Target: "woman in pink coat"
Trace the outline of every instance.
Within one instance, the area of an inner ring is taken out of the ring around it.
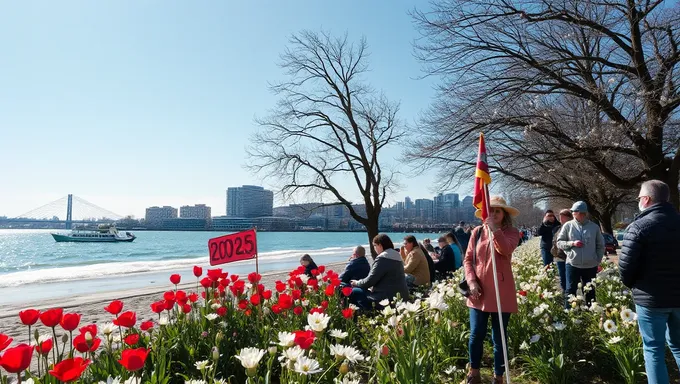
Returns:
[[[467,301],[470,313],[470,325],[469,356],[471,368],[465,383],[472,384],[481,383],[480,367],[489,318],[491,318],[494,349],[494,383],[503,383],[503,375],[505,371],[500,328],[494,284],[489,232],[493,232],[493,243],[495,254],[503,324],[507,338],[507,327],[510,315],[518,311],[515,285],[511,265],[512,254],[518,245],[520,237],[519,231],[513,226],[512,219],[520,213],[517,209],[507,205],[502,197],[491,197],[490,202],[490,217],[480,226],[473,230],[464,260],[465,276],[470,288],[470,295]],[[481,218],[481,211],[477,210],[476,216]]]

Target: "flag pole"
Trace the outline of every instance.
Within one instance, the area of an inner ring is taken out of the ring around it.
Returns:
[[[498,281],[497,276],[496,256],[493,233],[487,225],[487,229],[489,237],[489,245],[491,249],[491,255],[496,301],[498,313],[499,325],[501,336],[505,369],[506,384],[511,384],[508,354],[505,332],[505,327],[503,319]],[[485,198],[487,202],[486,206],[487,212],[487,217],[490,217],[489,196],[488,185],[484,185],[484,190]]]

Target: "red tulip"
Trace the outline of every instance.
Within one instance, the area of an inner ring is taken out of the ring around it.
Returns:
[[[104,307],[105,310],[113,315],[117,315],[122,312],[123,306],[123,302],[119,300],[115,300],[110,303],[108,307]]]
[[[257,306],[260,305],[261,301],[261,297],[259,294],[255,294],[250,297],[250,301],[253,306]]]
[[[0,360],[0,365],[7,373],[18,373],[27,369],[30,365],[34,348],[26,344],[20,344],[14,347],[6,349]]]
[[[165,300],[164,302],[164,306],[165,310],[169,311],[173,309],[175,304],[175,302],[171,300]]]
[[[325,289],[325,294],[330,297],[334,295],[335,293],[335,287],[332,285],[328,285]]]
[[[262,297],[266,300],[267,300],[271,299],[272,295],[272,291],[270,290],[264,290],[266,291],[262,292]]]
[[[521,296],[525,296],[526,298],[527,294],[527,291],[521,290],[517,293]]]
[[[318,271],[321,275],[322,274],[324,273],[326,268],[324,267],[326,266],[320,266],[318,267]],[[330,270],[329,273],[331,272]]]
[[[169,301],[174,301],[175,299],[175,293],[172,291],[166,291],[163,296],[164,300]]]
[[[198,301],[198,295],[196,293],[192,293],[188,295],[188,299],[193,303],[196,303],[194,302]]]
[[[321,303],[321,307],[325,309],[327,309],[329,305],[329,302],[327,300],[323,300]]]
[[[127,336],[124,339],[125,344],[132,346],[136,345],[139,341],[140,337],[139,334],[131,334]]]
[[[227,308],[225,307],[219,307],[216,311],[216,315],[217,313],[220,317],[224,317],[227,313]]]
[[[131,311],[127,311],[127,312],[122,313],[118,318],[113,321],[114,325],[116,325],[127,328],[133,328],[136,322],[136,313]]]
[[[316,313],[320,313],[320,314],[324,313],[324,309],[320,307],[315,307],[311,309],[309,313],[312,314]]]
[[[157,314],[163,312],[165,309],[165,305],[164,301],[158,301],[160,302],[155,302],[150,304],[151,311]]]
[[[73,345],[78,352],[83,353],[93,352],[97,350],[101,344],[101,339],[96,337],[96,334],[90,333],[92,339],[88,341],[86,335],[90,331],[84,332],[73,338]]]
[[[140,329],[143,331],[147,331],[153,328],[154,324],[152,321],[141,322]]]
[[[182,309],[183,313],[188,314],[192,309],[192,307],[191,306],[187,304],[183,304],[182,307]]]
[[[248,275],[248,281],[252,284],[256,284],[261,280],[261,276],[259,273],[253,272],[249,274]]]
[[[303,308],[299,306],[296,306],[293,311],[295,315],[301,315],[303,312]]]
[[[43,355],[47,355],[51,350],[53,346],[53,340],[50,338],[35,346],[35,351],[39,354]]]
[[[181,284],[180,283],[181,279],[181,275],[177,274],[172,274],[170,277],[170,282],[175,285]]]
[[[208,278],[214,282],[218,281],[221,277],[222,273],[222,269],[220,268],[216,268],[218,269],[209,269],[207,270],[207,274]]]
[[[1,352],[10,345],[13,340],[13,338],[12,338],[7,335],[0,333],[0,352]]]
[[[302,349],[309,349],[313,343],[315,339],[315,335],[313,331],[296,331],[295,334],[294,343]]]
[[[301,291],[297,289],[296,289],[291,292],[293,300],[297,300],[301,298]]]
[[[95,324],[91,324],[80,328],[80,330],[79,330],[81,334],[84,334],[88,332],[94,337],[96,337],[97,333],[97,325]]]
[[[198,266],[194,266],[193,268],[193,272],[194,276],[198,278],[198,277],[202,276],[203,272],[203,271],[202,267]]]
[[[284,310],[290,309],[293,305],[293,300],[291,296],[287,294],[281,294],[278,299],[278,303],[280,307]]]
[[[121,358],[118,362],[129,371],[133,372],[141,369],[145,366],[145,361],[149,352],[146,348],[138,348],[136,349],[127,349],[122,351]]]
[[[175,293],[175,300],[179,303],[183,302],[186,303],[187,299],[187,295],[185,291],[179,290]]]
[[[43,324],[47,327],[53,328],[59,325],[61,319],[63,314],[63,308],[54,308],[56,309],[51,309],[44,312],[40,314],[40,319]]]
[[[53,370],[49,371],[50,375],[56,378],[60,381],[65,382],[69,382],[73,381],[78,380],[90,363],[90,360],[87,360],[80,357],[74,357],[76,358],[67,359],[62,361],[54,366]]]
[[[276,284],[276,291],[280,293],[282,293],[286,288],[286,284],[280,281],[277,281]]]
[[[280,314],[282,311],[281,306],[278,304],[273,304],[271,308],[272,312],[276,314]]]
[[[230,277],[230,278],[232,282],[236,282],[239,278],[239,275],[232,274]]]
[[[80,314],[70,313],[66,313],[68,314],[63,314],[63,315],[60,322],[61,327],[65,330],[71,332],[77,328],[79,324],[81,319],[81,315]]]
[[[342,314],[344,318],[349,319],[353,317],[354,311],[352,308],[347,308],[342,310]]]
[[[38,320],[40,315],[40,311],[33,309],[26,309],[28,310],[21,311],[19,312],[19,316],[21,321],[23,325],[31,326],[35,324]]]
[[[248,305],[248,301],[244,299],[239,301],[238,306],[241,310],[243,310],[247,309]]]
[[[345,297],[349,297],[351,295],[353,288],[349,286],[342,288],[342,293]]]
[[[206,277],[200,281],[200,284],[206,289],[211,287],[212,285],[212,281],[210,278]]]

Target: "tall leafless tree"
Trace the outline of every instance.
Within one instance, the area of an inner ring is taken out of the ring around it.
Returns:
[[[426,134],[442,138],[438,145],[425,145],[425,151],[439,162],[454,170],[461,165],[469,175],[469,167],[475,164],[470,153],[480,129],[489,135],[488,146],[523,155],[524,163],[515,166],[535,167],[540,162],[548,169],[571,159],[581,161],[617,189],[632,189],[645,179],[660,179],[672,186],[672,202],[678,207],[678,177],[680,169],[680,138],[677,127],[677,112],[680,101],[678,82],[680,10],[674,2],[618,0],[483,0],[472,3],[464,0],[435,0],[428,12],[414,11],[414,18],[423,36],[416,44],[416,53],[425,65],[427,74],[442,77],[438,100],[424,118]],[[571,135],[555,122],[563,119],[551,112],[556,104],[580,102],[595,115],[581,134]],[[538,135],[548,144],[529,152],[522,144],[526,131]],[[533,183],[543,181],[528,179]],[[499,167],[508,163],[501,161]]]
[[[266,118],[257,119],[260,129],[253,139],[249,151],[252,160],[251,167],[262,174],[278,179],[281,192],[287,197],[298,195],[313,196],[328,199],[327,205],[344,205],[355,220],[366,227],[373,256],[372,238],[378,234],[380,212],[386,197],[396,185],[394,175],[384,157],[385,149],[398,141],[403,134],[403,127],[397,117],[399,105],[388,100],[383,94],[371,89],[363,75],[368,71],[366,39],[362,39],[356,44],[349,42],[347,36],[336,38],[326,33],[304,31],[291,37],[287,48],[281,56],[281,65],[289,80],[271,86],[274,93],[280,97],[277,105]],[[365,212],[356,208],[350,196],[352,191],[344,191],[340,186],[343,181],[353,183],[361,197]]]

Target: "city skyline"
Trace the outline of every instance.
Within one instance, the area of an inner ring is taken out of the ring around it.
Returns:
[[[277,100],[267,85],[283,79],[283,71],[277,66],[279,54],[286,49],[288,36],[304,29],[325,30],[339,36],[348,31],[352,42],[366,36],[370,54],[367,82],[401,104],[399,118],[408,126],[414,125],[433,97],[433,80],[421,78],[421,67],[412,54],[412,42],[419,36],[408,13],[414,6],[427,7],[419,1],[361,4],[362,13],[338,3],[323,3],[307,0],[293,3],[272,3],[265,10],[256,4],[209,1],[197,4],[169,3],[158,6],[136,2],[47,3],[38,8],[26,3],[3,3],[0,7],[0,44],[6,53],[3,68],[5,84],[0,91],[0,124],[3,134],[0,149],[5,166],[0,174],[0,215],[15,217],[71,193],[121,215],[143,216],[145,208],[155,205],[186,205],[204,203],[215,208],[215,214],[222,214],[223,191],[230,185],[261,185],[272,190],[276,181],[264,175],[253,175],[242,167],[247,161],[245,149],[256,128],[254,117],[264,116]],[[434,171],[404,168],[400,180],[402,188],[387,200],[397,202],[408,196],[431,194],[428,190],[439,182]],[[360,198],[351,182],[341,181],[338,186],[352,201]],[[402,155],[399,147],[384,153],[395,160]],[[300,196],[292,203],[310,200]]]

